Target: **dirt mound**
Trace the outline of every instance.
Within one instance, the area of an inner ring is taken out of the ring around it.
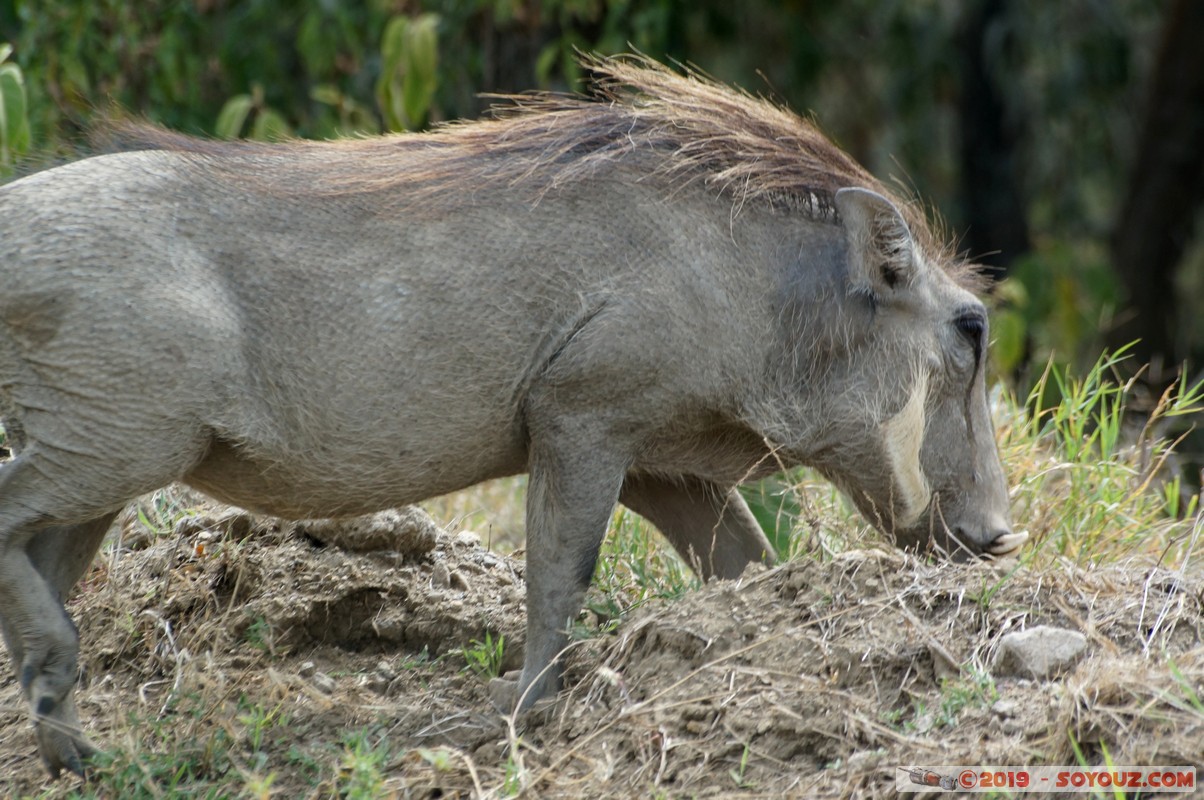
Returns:
[[[802,560],[727,583],[713,583],[677,602],[654,608],[625,625],[601,657],[601,670],[585,661],[561,723],[544,732],[544,746],[565,738],[575,743],[553,759],[546,775],[597,774],[602,752],[624,767],[620,777],[631,792],[664,788],[676,795],[724,794],[741,789],[778,796],[894,796],[897,765],[1079,763],[1065,733],[1073,737],[1090,763],[1102,763],[1105,747],[1115,764],[1196,764],[1204,755],[1198,746],[1204,715],[1198,700],[1204,687],[1204,649],[1201,644],[1202,587],[1156,571],[1136,575],[1112,570],[1031,574],[992,564],[930,566],[896,552],[861,551],[844,554],[828,564]],[[1008,633],[1042,624],[1083,631],[1090,639],[1089,656],[1052,681],[994,676],[990,667],[1000,639]]]
[[[1014,565],[931,565],[892,551],[852,551],[829,561],[800,560],[774,569],[751,569],[738,581],[712,582],[678,600],[651,602],[609,633],[585,627],[567,655],[566,694],[517,720],[496,714],[487,702],[487,671],[519,666],[523,620],[523,565],[485,550],[473,534],[450,535],[400,515],[332,533],[218,510],[180,524],[175,538],[128,537],[138,549],[117,548],[103,559],[68,606],[84,638],[79,706],[91,736],[149,773],[162,753],[184,788],[248,785],[268,774],[271,792],[303,797],[339,795],[355,753],[379,753],[380,797],[503,796],[526,790],[532,796],[893,796],[898,765],[1103,763],[1169,765],[1200,764],[1204,714],[1204,580],[1149,568],[1080,570],[1069,567],[1035,573]],[[1044,679],[1007,676],[991,665],[1004,635],[1044,624],[1086,635],[1086,652]],[[0,716],[0,794],[22,795],[47,789],[24,711]],[[0,684],[0,709],[22,709],[15,680]],[[71,788],[65,780],[52,787],[51,797]]]

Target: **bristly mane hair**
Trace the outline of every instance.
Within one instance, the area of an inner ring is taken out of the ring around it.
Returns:
[[[973,269],[954,258],[921,205],[901,199],[807,121],[783,107],[690,71],[682,75],[646,57],[584,57],[580,61],[594,78],[593,97],[545,93],[493,96],[506,104],[493,107],[491,119],[447,123],[425,133],[352,138],[323,142],[297,140],[275,143],[197,139],[145,124],[117,126],[114,133],[122,149],[162,149],[196,154],[198,165],[244,183],[254,181],[261,190],[335,196],[376,192],[412,208],[428,202],[443,208],[488,186],[528,189],[534,200],[557,187],[596,175],[606,168],[635,161],[674,192],[699,183],[741,206],[757,201],[799,209],[815,220],[837,221],[832,199],[839,188],[854,186],[872,189],[895,202],[927,256],[965,284],[974,284]],[[248,161],[287,161],[290,168],[271,177],[243,169]]]

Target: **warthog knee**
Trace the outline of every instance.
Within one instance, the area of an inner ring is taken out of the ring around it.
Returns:
[[[40,668],[36,667],[37,673],[26,688],[27,697],[35,713],[39,715],[47,715],[53,713],[74,688],[76,681],[76,658],[72,654],[69,658],[57,659],[53,662],[44,663]]]
[[[65,614],[58,615],[66,624],[53,625],[24,640],[25,655],[20,670],[20,682],[29,704],[37,715],[52,714],[73,689],[76,682],[78,657],[78,638],[75,627],[66,619]]]

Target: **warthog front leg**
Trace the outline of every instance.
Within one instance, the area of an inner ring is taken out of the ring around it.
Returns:
[[[679,553],[704,580],[711,577],[736,578],[751,561],[773,564],[776,554],[739,492],[733,488],[727,489],[696,478],[672,480],[646,475],[630,475],[625,482],[619,499],[621,503],[653,523],[665,536]]]
[[[517,683],[500,679],[491,684],[492,701],[501,708],[529,708],[535,701],[558,690],[562,668],[558,659],[568,640],[568,627],[580,611],[617,498],[626,467],[626,459],[605,450],[605,445],[587,444],[576,436],[532,444],[527,495],[527,634],[522,674]]]
[[[81,524],[47,525],[49,503],[39,503],[40,493],[30,486],[36,475],[21,456],[0,469],[0,628],[22,688],[33,714],[40,755],[51,774],[57,778],[63,768],[82,775],[85,759],[96,751],[82,734],[73,696],[78,664],[78,635],[62,604],[64,599],[91,561],[113,519],[115,511]]]

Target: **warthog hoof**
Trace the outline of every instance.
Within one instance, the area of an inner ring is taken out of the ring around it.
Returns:
[[[506,673],[502,676],[491,679],[488,688],[490,701],[499,712],[506,714],[513,712],[519,698],[518,692],[520,671],[514,670]]]
[[[63,704],[49,714],[41,715],[35,720],[35,731],[41,757],[52,778],[58,779],[63,768],[81,777],[86,777],[85,762],[100,751],[82,734],[74,709]]]
[[[514,670],[506,673],[503,676],[491,679],[488,688],[490,701],[498,711],[504,714],[511,714],[518,708],[519,712],[538,711],[555,704],[555,697],[551,695],[545,696],[539,696],[535,694],[534,690],[525,694],[520,692],[521,678],[521,670]],[[522,706],[518,707],[521,701]]]

